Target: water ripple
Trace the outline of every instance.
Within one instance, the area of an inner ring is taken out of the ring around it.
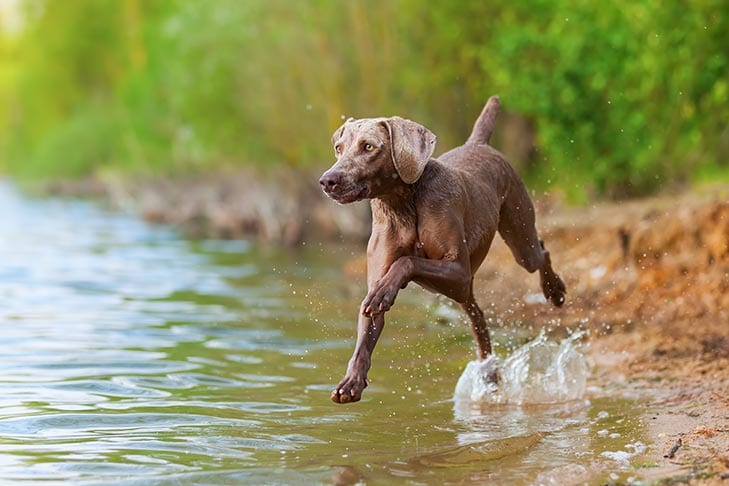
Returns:
[[[127,436],[131,431],[135,435],[146,434],[164,431],[168,432],[178,427],[207,427],[219,425],[230,425],[238,427],[252,427],[260,423],[252,420],[227,419],[206,415],[149,413],[125,413],[121,414],[101,413],[55,413],[51,414],[0,419],[0,435],[6,438],[46,438],[65,439],[97,436],[102,431],[107,435],[119,432]]]

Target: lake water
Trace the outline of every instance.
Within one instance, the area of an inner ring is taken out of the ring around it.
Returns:
[[[362,248],[314,245],[297,252],[261,249],[242,241],[189,241],[170,228],[151,225],[84,201],[26,198],[7,183],[0,183],[0,482],[73,482],[79,484],[454,484],[487,482],[506,484],[567,484],[630,478],[645,441],[639,405],[592,387],[585,398],[561,404],[534,405],[454,403],[454,386],[475,352],[467,325],[458,319],[445,324],[429,293],[413,290],[404,291],[390,317],[372,363],[371,382],[361,403],[345,405],[330,403],[329,392],[342,376],[353,345],[355,314],[365,289],[342,276],[342,263]],[[505,328],[495,333],[496,346],[503,352],[514,347],[513,334]]]

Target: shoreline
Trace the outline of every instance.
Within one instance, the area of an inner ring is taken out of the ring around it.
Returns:
[[[268,172],[252,169],[227,171],[176,178],[133,176],[111,176],[42,183],[32,186],[33,192],[42,195],[69,197],[90,197],[98,200],[115,210],[136,215],[148,222],[168,224],[178,227],[186,236],[191,238],[212,237],[227,239],[250,239],[262,244],[295,247],[306,241],[329,241],[366,242],[370,229],[370,206],[364,202],[346,206],[339,205],[325,197],[319,188],[318,175],[313,172],[288,168]]]

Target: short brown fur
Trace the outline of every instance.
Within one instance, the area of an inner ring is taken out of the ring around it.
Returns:
[[[367,251],[368,293],[361,305],[356,345],[345,376],[332,392],[332,400],[338,403],[357,402],[366,386],[373,351],[384,325],[384,313],[391,308],[399,291],[413,281],[425,288],[442,294],[458,302],[469,317],[480,359],[485,359],[491,352],[488,328],[473,294],[473,276],[486,256],[496,231],[503,237],[518,263],[531,273],[539,270],[541,285],[545,297],[558,307],[564,303],[565,285],[552,268],[549,253],[537,235],[533,205],[518,174],[500,153],[488,145],[500,107],[498,97],[491,97],[481,113],[467,142],[436,159],[432,157],[436,138],[428,129],[414,122],[397,117],[355,120],[350,119],[335,132],[332,139],[338,161],[319,179],[324,192],[342,204],[371,198],[373,225]]]

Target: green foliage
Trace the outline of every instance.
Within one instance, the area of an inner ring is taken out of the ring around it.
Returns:
[[[124,29],[119,3],[113,0],[67,2],[44,2],[35,0],[22,3],[26,19],[26,27],[20,39],[16,41],[13,66],[17,72],[14,80],[5,93],[7,119],[3,121],[3,158],[11,171],[20,175],[54,177],[82,176],[110,160],[115,133],[107,128],[113,121],[114,97],[126,63]]]
[[[687,4],[658,2],[610,2],[598,4],[574,1],[542,2],[523,2],[518,29],[502,28],[488,49],[481,51],[485,63],[492,59],[499,74],[496,84],[516,110],[539,122],[539,146],[548,164],[542,164],[541,172],[579,187],[588,182],[588,190],[600,194],[620,196],[647,193],[669,182],[689,179],[701,166],[721,163],[721,155],[713,151],[729,119],[726,88],[729,72],[729,50],[720,33],[728,30],[729,12],[726,3],[710,1]],[[510,68],[498,70],[498,65],[507,64]]]
[[[101,110],[93,106],[83,111],[76,110],[73,116],[63,123],[58,124],[48,131],[35,146],[27,163],[22,163],[12,166],[15,174],[24,178],[35,179],[54,178],[58,179],[71,178],[79,178],[89,174],[115,158],[117,152],[119,128],[117,118],[105,109]]]
[[[122,171],[186,172],[246,164],[325,167],[332,159],[328,139],[342,118],[399,114],[421,121],[438,134],[441,151],[462,141],[489,94],[499,94],[506,109],[536,126],[537,158],[516,162],[537,185],[559,187],[576,199],[604,196],[617,197],[648,193],[668,184],[694,180],[696,174],[728,174],[729,66],[729,6],[725,0],[699,0],[695,2],[532,0],[510,4],[496,1],[334,0],[217,0],[209,3],[178,0],[26,0],[22,4],[25,26],[19,37],[0,36],[0,166],[23,177],[77,177],[110,167]]]

